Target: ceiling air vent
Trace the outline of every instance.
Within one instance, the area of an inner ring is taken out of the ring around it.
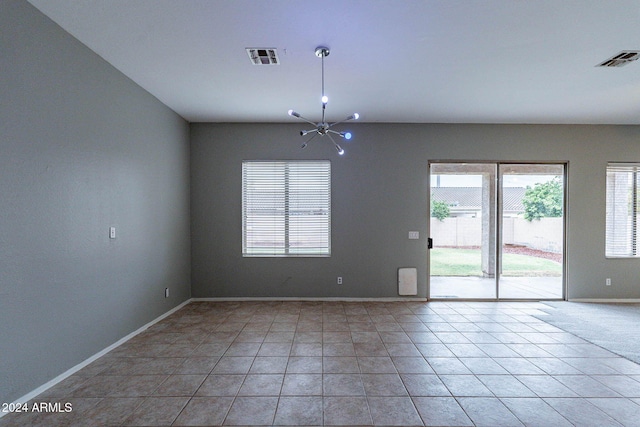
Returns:
[[[247,53],[253,65],[279,65],[279,60],[276,48],[246,48]]]
[[[623,51],[597,65],[599,67],[621,67],[639,59],[640,57],[640,51]]]

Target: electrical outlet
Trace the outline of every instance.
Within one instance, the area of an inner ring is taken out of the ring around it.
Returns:
[[[111,239],[115,239],[116,237],[116,228],[112,226],[109,229],[109,238]]]
[[[605,281],[606,286],[611,286],[611,280],[610,278],[606,278],[606,283]]]
[[[338,285],[342,285],[343,284],[343,280],[341,276],[338,276],[337,279],[337,283]]]
[[[167,288],[169,287],[165,288],[165,298],[168,298],[169,296],[169,288]]]

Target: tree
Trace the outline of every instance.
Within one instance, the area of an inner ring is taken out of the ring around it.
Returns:
[[[545,183],[536,183],[533,187],[527,186],[522,202],[524,206],[524,218],[530,221],[546,217],[561,217],[563,214],[563,190],[561,181],[557,176]]]
[[[443,201],[431,199],[431,204],[430,211],[431,217],[434,217],[441,221],[450,216],[450,210],[448,205]]]

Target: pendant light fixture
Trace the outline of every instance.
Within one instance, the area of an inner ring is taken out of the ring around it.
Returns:
[[[342,137],[346,140],[351,140],[352,134],[346,131],[340,132],[330,128],[336,125],[351,120],[357,120],[360,114],[356,113],[339,122],[329,123],[325,121],[325,112],[328,99],[324,91],[324,58],[330,54],[329,48],[322,46],[318,46],[315,50],[315,55],[322,59],[322,92],[321,96],[322,110],[322,118],[320,122],[316,123],[303,117],[298,113],[293,110],[289,110],[288,114],[306,122],[314,126],[312,129],[299,131],[302,137],[312,133],[312,136],[302,144],[301,148],[306,148],[309,142],[317,136],[328,136],[337,151],[339,155],[343,155],[345,150],[333,139],[332,134]]]

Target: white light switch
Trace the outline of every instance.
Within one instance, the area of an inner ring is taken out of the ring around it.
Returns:
[[[111,239],[115,239],[116,237],[116,228],[114,227],[110,227],[109,230],[109,238]]]
[[[419,239],[419,231],[409,231],[408,236],[409,239]]]

